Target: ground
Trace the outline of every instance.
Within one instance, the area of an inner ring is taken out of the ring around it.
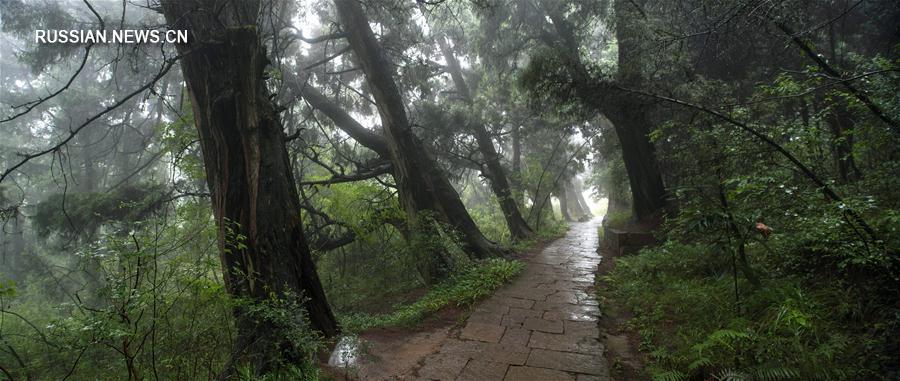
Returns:
[[[598,249],[597,229],[601,219],[573,224],[565,236],[538,250],[525,254],[522,259],[528,266],[518,278],[475,307],[467,317],[456,318],[458,311],[446,311],[413,333],[404,333],[400,330],[382,329],[362,335],[362,355],[357,369],[341,373],[340,377],[376,380],[610,380],[610,367],[604,347],[624,338],[601,331],[600,310],[594,287],[595,274],[601,259]]]

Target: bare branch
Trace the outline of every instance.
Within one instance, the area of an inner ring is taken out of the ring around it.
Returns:
[[[69,135],[56,144],[44,150],[29,154],[22,154],[22,159],[18,162],[5,170],[0,176],[0,184],[11,174],[30,161],[41,156],[57,151],[64,146],[76,136],[84,128],[104,115],[114,110],[135,96],[142,93],[153,86],[160,79],[169,72],[172,67],[183,55],[179,55],[168,60],[158,74],[151,80],[136,90],[100,112],[89,118],[83,123],[70,131]]]

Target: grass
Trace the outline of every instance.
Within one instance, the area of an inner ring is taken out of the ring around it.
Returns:
[[[813,287],[793,277],[768,278],[763,288],[755,289],[741,279],[739,301],[734,300],[734,290],[727,255],[702,247],[670,243],[659,247],[643,250],[640,254],[616,259],[616,267],[603,281],[611,285],[611,292],[604,296],[618,299],[632,310],[634,317],[629,323],[641,336],[641,350],[649,354],[648,372],[653,380],[727,379],[732,380],[828,380],[887,379],[880,366],[890,362],[878,348],[886,348],[888,339],[876,336],[866,328],[865,316],[841,287],[826,284]]]
[[[525,266],[521,261],[495,258],[480,262],[438,284],[417,301],[411,304],[399,307],[392,312],[383,314],[370,314],[360,313],[352,314],[341,317],[342,328],[347,332],[360,332],[374,327],[395,326],[411,326],[443,308],[448,306],[469,307],[518,275]]]
[[[569,228],[569,224],[564,221],[555,221],[552,223],[546,224],[540,231],[535,233],[532,237],[526,240],[522,240],[515,243],[510,247],[511,250],[517,252],[523,252],[543,242],[549,241],[563,236]]]

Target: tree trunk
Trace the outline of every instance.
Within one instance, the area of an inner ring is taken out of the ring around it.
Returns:
[[[828,121],[832,134],[832,153],[835,159],[836,165],[840,180],[845,183],[862,177],[861,172],[856,165],[854,160],[853,147],[854,142],[853,135],[853,121],[845,107],[841,104],[836,103],[832,105]]]
[[[645,117],[646,107],[640,101],[630,97],[622,97],[617,99],[616,105],[613,112],[605,115],[612,121],[622,148],[623,159],[631,188],[632,200],[632,210],[636,219],[641,221],[658,217],[659,212],[665,207],[665,191],[661,175],[659,170],[654,147],[647,136],[649,123]]]
[[[493,192],[498,200],[511,236],[515,240],[519,240],[526,239],[533,235],[534,233],[522,216],[512,192],[504,170],[499,160],[499,156],[494,147],[490,137],[485,129],[480,125],[474,130],[479,149],[486,163],[486,170],[481,171],[489,180]]]
[[[636,219],[640,221],[657,218],[666,204],[665,199],[666,194],[656,155],[654,146],[649,137],[650,123],[647,115],[652,106],[641,99],[629,94],[622,94],[613,100],[612,111],[606,114],[613,123],[622,148],[624,162],[631,186],[633,211]],[[626,86],[639,88],[643,82],[641,51],[637,45],[643,37],[640,28],[635,21],[641,18],[636,4],[623,0],[617,0],[614,5],[616,16],[616,35],[618,46],[618,82]]]
[[[554,193],[555,193],[559,202],[561,214],[566,222],[570,222],[574,221],[574,220],[569,212],[570,208],[569,202],[564,186],[560,185]]]
[[[338,333],[337,323],[326,301],[301,225],[301,209],[280,120],[266,91],[263,75],[267,60],[255,23],[259,4],[255,2],[223,3],[209,0],[177,1],[163,1],[162,8],[171,29],[189,29],[192,42],[177,47],[182,54],[181,65],[189,93],[199,135],[218,233],[219,247],[226,288],[233,297],[259,302],[273,301],[273,297],[290,303],[301,301],[313,328],[328,336]],[[285,323],[252,313],[250,309],[236,306],[235,313],[238,334],[232,367],[238,363],[250,363],[258,373],[269,370],[280,360],[301,361],[309,354],[297,352],[285,330]]]
[[[0,230],[0,244],[2,244],[0,256],[0,265],[4,270],[3,272],[8,279],[17,283],[20,287],[24,288],[27,276],[31,271],[25,260],[26,241],[24,236],[25,226],[25,219],[18,209],[13,209],[13,216],[5,221]]]
[[[584,217],[588,215],[587,210],[581,204],[572,184],[572,180],[570,179],[564,180],[563,186],[570,208],[570,212],[573,216],[577,216],[576,220],[580,220]]]
[[[589,205],[583,195],[583,189],[584,191],[583,183],[580,179],[576,177],[572,182],[573,188],[576,198],[576,200],[582,208],[586,216],[591,218],[595,216],[592,213]]]
[[[524,206],[525,197],[524,195],[525,191],[522,183],[521,160],[521,139],[520,126],[514,126],[511,133],[512,141],[512,170],[510,178],[517,204],[520,207]]]
[[[346,33],[346,37],[360,64],[376,102],[394,169],[394,176],[397,183],[400,202],[406,211],[411,222],[418,223],[423,211],[433,211],[436,217],[451,225],[462,235],[465,251],[476,258],[483,258],[503,253],[498,246],[483,236],[444,173],[411,131],[401,95],[393,80],[392,71],[371,29],[359,3],[354,0],[335,0],[340,21]]]
[[[522,216],[511,191],[506,172],[500,161],[500,156],[495,149],[492,138],[482,123],[477,121],[472,124],[473,132],[477,145],[485,164],[481,172],[489,181],[493,192],[498,200],[511,236],[515,240],[527,239],[534,233]],[[448,67],[458,93],[465,102],[472,108],[473,99],[462,73],[459,62],[443,38],[438,36],[437,40],[443,56],[448,63]]]

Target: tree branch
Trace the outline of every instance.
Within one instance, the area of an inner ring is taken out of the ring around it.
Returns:
[[[746,124],[720,112],[695,104],[677,99],[633,89],[626,88],[616,85],[609,86],[614,89],[660,100],[697,110],[713,116],[735,126],[749,133],[774,149],[791,162],[796,168],[816,185],[827,198],[835,202],[843,203],[842,198],[824,181],[790,152],[771,138]],[[857,212],[847,206],[846,213],[852,217],[866,232],[873,240],[877,240],[877,235],[874,231]]]
[[[119,107],[130,99],[150,88],[169,71],[172,67],[183,55],[179,55],[168,60],[159,73],[150,81],[139,88],[97,114],[89,118],[83,123],[74,129],[70,129],[70,134],[58,143],[44,150],[29,154],[19,154],[23,157],[19,162],[7,168],[0,176],[0,184],[12,173],[30,161],[34,159],[50,153],[55,152],[72,140],[81,130],[104,115]]]
[[[896,133],[900,134],[900,123],[894,120],[888,115],[866,95],[851,84],[850,81],[844,81],[844,76],[830,65],[819,55],[815,52],[807,41],[802,38],[786,25],[776,20],[772,20],[775,25],[782,31],[813,61],[826,73],[833,77],[841,79],[840,84],[845,88],[870,110],[876,116],[883,121]]]

